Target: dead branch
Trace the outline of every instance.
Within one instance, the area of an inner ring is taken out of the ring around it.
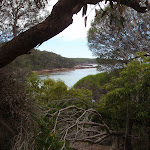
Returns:
[[[59,131],[60,135],[59,135],[63,141],[69,141],[73,142],[74,141],[81,141],[93,143],[100,143],[105,140],[110,138],[110,130],[108,126],[106,125],[102,119],[102,117],[96,110],[90,109],[85,110],[81,108],[79,108],[75,106],[71,106],[64,108],[50,115],[51,119],[54,119],[55,121],[54,127],[52,131],[53,132]],[[97,117],[97,121],[98,123],[92,121],[93,117]],[[65,147],[65,142],[63,143],[62,149],[66,148]]]
[[[72,105],[74,106],[69,106],[65,108],[59,110],[52,114],[49,114],[49,110],[46,115],[47,115],[51,118],[50,119],[54,120],[54,127],[52,131],[54,133],[59,133],[59,135],[60,139],[64,141],[64,142],[62,147],[61,149],[63,150],[65,147],[66,142],[65,141],[74,142],[88,142],[94,144],[110,144],[110,140],[111,138],[111,142],[115,137],[119,138],[124,136],[124,132],[116,131],[112,131],[105,123],[102,118],[101,114],[99,114],[96,110],[92,109],[88,109],[78,108],[79,107]],[[93,121],[94,118],[96,118],[96,122]],[[115,145],[114,143],[113,146]]]

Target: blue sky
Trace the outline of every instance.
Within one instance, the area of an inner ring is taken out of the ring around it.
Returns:
[[[91,22],[94,18],[95,14],[95,8],[92,8],[92,6],[88,6],[87,19],[87,26],[85,27],[84,23],[84,19],[82,16],[82,11],[81,11],[76,15],[74,15],[73,20],[73,24],[72,24],[62,32],[56,36],[49,40],[45,42],[39,47],[37,48],[40,50],[44,50],[48,51],[53,52],[60,55],[64,57],[73,58],[92,58],[94,57],[92,53],[89,49],[87,45],[87,32],[90,27]],[[53,3],[51,3],[50,7],[53,8],[51,7],[55,4],[56,0],[54,0]]]
[[[65,41],[62,39],[58,37],[55,37],[45,42],[39,47],[38,48],[38,49],[43,50],[44,50],[56,53],[57,54],[59,54],[64,57],[73,58],[93,58],[92,53],[88,48],[87,44],[87,40],[85,39],[76,39],[69,41]]]

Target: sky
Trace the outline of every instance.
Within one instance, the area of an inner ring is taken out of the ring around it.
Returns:
[[[64,57],[71,58],[94,58],[93,54],[92,53],[89,49],[87,43],[87,32],[90,27],[91,22],[94,18],[95,14],[95,11],[94,6],[88,6],[87,17],[87,26],[85,27],[84,23],[84,19],[82,16],[82,11],[81,11],[76,15],[73,16],[73,24],[72,24],[67,28],[59,34],[49,40],[45,42],[36,49],[43,50],[53,52],[60,55]],[[50,10],[52,7],[56,2],[56,0],[50,1],[50,8],[49,6]]]

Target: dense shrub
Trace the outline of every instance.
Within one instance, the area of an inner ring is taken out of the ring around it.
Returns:
[[[109,73],[105,72],[94,75],[90,75],[86,77],[83,78],[77,82],[74,86],[76,88],[83,88],[83,87],[92,91],[92,97],[94,100],[98,100],[104,96],[106,94],[107,90],[104,86],[104,84],[109,83],[112,77],[116,77],[119,76],[119,70],[115,70],[115,71]]]

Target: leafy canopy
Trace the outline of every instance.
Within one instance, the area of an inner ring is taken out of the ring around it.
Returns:
[[[133,134],[139,135],[143,131],[146,137],[147,135],[146,131],[149,127],[150,119],[150,113],[149,109],[150,105],[150,65],[149,66],[150,61],[150,57],[145,58],[142,54],[137,54],[141,57],[137,60],[135,60],[130,63],[121,71],[120,76],[119,78],[114,78],[111,83],[106,85],[108,91],[104,98],[99,101],[103,102],[103,106],[99,109],[103,115],[103,117],[106,116],[107,123],[109,123],[110,127],[119,130],[123,128],[124,132],[127,126],[128,128],[129,122],[132,122],[132,127]]]
[[[93,54],[98,57],[98,61],[102,70],[108,70],[116,68],[122,67],[124,63],[126,63],[136,56],[136,53],[142,51],[146,52],[149,54],[150,53],[149,49],[150,45],[150,31],[149,33],[150,28],[149,23],[150,25],[150,13],[141,14],[130,8],[123,6],[118,7],[116,4],[113,9],[108,6],[103,10],[99,10],[97,16],[93,22],[92,21],[91,27],[88,32],[88,45]]]

